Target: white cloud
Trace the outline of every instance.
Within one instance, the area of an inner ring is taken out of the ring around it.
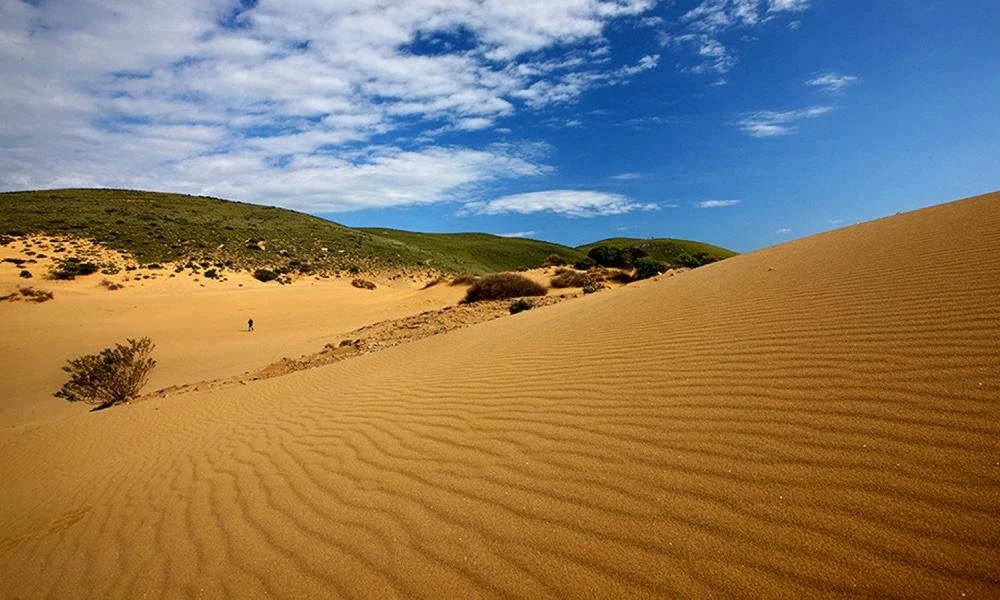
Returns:
[[[739,38],[745,41],[755,39],[745,33],[787,13],[797,13],[807,10],[810,4],[809,0],[703,0],[700,4],[689,10],[679,18],[672,31],[661,31],[660,40],[662,45],[689,49],[698,57],[697,62],[679,67],[681,71],[698,74],[709,73],[723,75],[733,69],[738,61],[737,54],[722,39],[732,32],[742,32]]]
[[[540,174],[547,170],[525,149],[442,147],[436,139],[445,133],[491,129],[513,114],[575,100],[594,87],[622,84],[657,65],[658,55],[646,55],[631,65],[612,67],[603,31],[615,18],[643,16],[654,0],[567,0],[555,3],[418,0],[264,3],[236,12],[232,0],[133,1],[84,0],[68,3],[0,2],[0,66],[4,72],[0,105],[0,190],[79,185],[140,187],[213,194],[315,210],[337,210],[450,200],[489,181]],[[398,147],[370,146],[377,137],[397,140]]]
[[[807,10],[810,6],[812,0],[770,0],[768,8],[768,13],[785,12],[801,12]]]
[[[618,174],[609,177],[613,180],[624,181],[637,180],[642,178],[642,175],[640,173],[630,172],[626,172]]]
[[[711,200],[699,202],[698,205],[699,208],[714,208],[729,207],[734,206],[741,203],[741,200],[732,200]]]
[[[519,232],[503,233],[495,234],[499,237],[512,238],[528,238],[536,235],[536,231],[523,231]]]
[[[783,227],[776,230],[775,233],[781,235],[787,234],[792,232],[792,229],[787,227]]]
[[[466,204],[459,213],[466,215],[493,215],[510,213],[529,214],[548,212],[573,217],[589,217],[624,214],[636,211],[647,211],[660,209],[656,204],[638,203],[623,195],[592,191],[560,190],[549,190],[504,196],[493,200],[471,202]]]
[[[738,121],[738,125],[743,132],[754,137],[764,138],[789,134],[795,132],[795,123],[800,120],[822,116],[833,109],[828,106],[817,106],[799,110],[787,111],[762,111],[751,114]]]
[[[819,75],[806,81],[806,85],[822,88],[824,91],[832,93],[839,93],[848,86],[856,82],[858,78],[856,76],[839,74],[831,72],[827,72]]]

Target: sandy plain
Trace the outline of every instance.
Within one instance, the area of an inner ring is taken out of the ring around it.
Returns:
[[[314,305],[330,305],[329,290],[295,285],[237,297],[238,290],[181,291],[157,313],[129,308],[170,296],[164,287],[82,294],[74,314],[56,316],[60,303],[0,306],[4,335],[4,428],[0,429],[0,596],[26,597],[413,597],[997,597],[1000,593],[1000,194],[990,194],[830,232],[723,261],[680,275],[606,291],[313,369],[243,385],[155,399],[89,414],[33,395],[59,383],[59,373],[35,372],[122,335],[150,335],[161,345],[159,386],[198,364],[208,376],[272,361],[261,338],[287,335],[282,356],[321,347]],[[362,296],[357,306],[338,296],[322,332],[333,337],[359,323],[454,302],[462,292],[444,287]],[[261,326],[250,350],[242,325],[251,310]],[[101,332],[89,331],[85,315],[108,314]]]

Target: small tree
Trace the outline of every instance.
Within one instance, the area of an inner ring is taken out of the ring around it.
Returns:
[[[71,379],[54,395],[72,401],[80,401],[107,407],[136,398],[156,363],[151,354],[155,346],[148,337],[137,339],[128,339],[126,344],[116,344],[114,348],[106,348],[96,355],[86,355],[69,361],[62,369],[71,374]]]

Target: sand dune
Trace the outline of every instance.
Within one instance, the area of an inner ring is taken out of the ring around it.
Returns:
[[[995,597],[1000,594],[1000,217],[998,193],[855,226],[728,260],[678,276],[608,291],[328,366],[234,388],[198,393],[0,431],[0,588],[5,596],[32,597],[657,597]]]

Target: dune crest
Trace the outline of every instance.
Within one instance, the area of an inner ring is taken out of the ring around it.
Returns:
[[[0,431],[0,590],[19,597],[261,597],[829,597],[988,597],[1000,594],[1000,252],[1000,194],[991,194],[831,232],[713,264],[676,277],[610,291],[280,378],[59,420],[30,430]]]

